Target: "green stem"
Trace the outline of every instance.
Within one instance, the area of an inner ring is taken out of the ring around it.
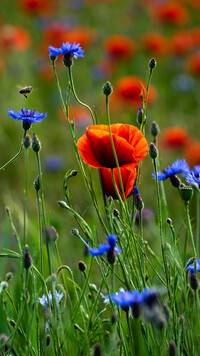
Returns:
[[[23,140],[22,138],[22,140],[19,151],[6,163],[2,166],[0,167],[0,171],[4,169],[18,157],[21,153],[24,145]],[[26,133],[26,131],[24,131],[23,139],[25,137]]]
[[[86,104],[79,100],[79,99],[76,93],[74,86],[72,72],[71,67],[68,67],[69,78],[72,92],[77,102],[81,105],[85,107],[89,110],[92,120],[94,126],[96,124],[94,115],[91,108]]]
[[[196,246],[197,256],[199,256],[200,254],[199,247],[200,249],[200,235],[199,237],[200,233],[200,192],[198,192],[200,191],[196,192]]]
[[[193,235],[191,223],[189,212],[189,204],[187,203],[185,203],[185,209],[187,221],[188,228],[189,234],[191,241],[194,257],[197,257],[196,249],[195,247]]]
[[[44,205],[44,194],[43,183],[42,172],[41,167],[40,156],[39,152],[36,152],[36,157],[38,169],[39,180],[40,184],[40,190],[41,202],[42,212],[43,226],[47,225],[46,224],[45,208]]]
[[[145,248],[143,238],[143,233],[142,218],[142,210],[139,210],[139,222],[140,238],[141,249],[140,253],[142,268],[143,274],[145,277],[145,272],[144,257],[143,250],[145,254]]]
[[[42,229],[41,214],[40,201],[39,195],[39,191],[36,191],[37,204],[38,212],[38,216],[39,232],[39,242],[40,258],[40,270],[42,277],[43,275],[43,260],[42,243],[42,238],[43,234]]]
[[[25,188],[24,205],[24,247],[26,244],[26,231],[27,225],[26,227],[27,219],[27,209],[28,193],[28,148],[25,148]]]

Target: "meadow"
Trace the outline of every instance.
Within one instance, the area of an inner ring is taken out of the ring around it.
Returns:
[[[159,355],[198,356],[200,352],[200,304],[199,300],[200,244],[200,133],[198,122],[199,115],[200,49],[199,1],[181,0],[177,1],[149,0],[133,1],[107,0],[1,0],[0,5],[0,81],[1,91],[0,100],[1,114],[0,137],[0,179],[1,185],[0,208],[0,355],[59,355],[128,356]]]

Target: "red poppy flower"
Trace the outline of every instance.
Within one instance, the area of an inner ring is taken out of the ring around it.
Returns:
[[[127,77],[123,77],[117,82],[110,100],[112,105],[124,104],[128,105],[132,108],[137,108],[141,106],[141,101],[140,94],[142,93],[144,98],[145,98],[144,87],[146,90],[146,85],[143,79],[139,77],[135,76],[125,76]],[[148,104],[151,104],[155,99],[157,95],[156,89],[151,84],[148,97]]]
[[[152,33],[147,33],[142,36],[142,44],[143,48],[151,54],[154,55],[165,55],[169,53],[170,47],[169,40],[164,36],[156,32],[150,32]]]
[[[1,48],[6,51],[11,50],[26,51],[29,47],[31,42],[31,38],[28,32],[23,28],[19,26],[15,26],[6,24],[7,25],[5,25],[1,27],[0,36],[0,44]]]
[[[189,13],[187,9],[181,4],[177,1],[170,1],[172,2],[168,2],[161,4],[163,5],[156,6],[158,7],[154,9],[154,14],[157,19],[163,22],[176,25],[182,25],[188,22],[189,18]]]
[[[186,53],[190,51],[194,48],[195,44],[195,37],[192,32],[192,31],[188,30],[190,31],[184,31],[176,33],[174,35],[172,38],[172,49],[173,53],[177,55],[181,55]]]
[[[174,149],[182,149],[188,146],[193,140],[186,129],[180,126],[176,126],[174,127],[170,127],[164,130],[162,134],[160,135],[160,139],[159,139],[161,147],[165,148]]]
[[[185,152],[185,156],[186,160],[190,166],[191,167],[195,166],[196,165],[200,165],[200,142],[195,142],[191,145],[189,145]]]
[[[199,76],[200,74],[200,52],[198,52],[190,56],[189,60],[188,58],[187,67],[188,69],[192,74],[197,75]]]
[[[108,125],[95,125],[87,127],[87,132],[78,140],[77,144],[80,154],[84,161],[84,162],[93,167],[98,168],[115,168],[116,164],[111,143]],[[111,127],[111,131],[118,160],[120,167],[130,164],[134,164],[135,168],[138,164],[138,161],[142,160],[147,154],[148,150],[148,145],[146,140],[143,134],[138,128],[131,125],[125,124],[112,124]]]
[[[47,14],[52,12],[53,8],[51,1],[52,0],[19,0],[19,4],[23,11],[24,11],[27,13],[37,15],[42,15]]]
[[[129,165],[121,167],[120,168],[120,172],[122,180],[125,196],[125,198],[128,198],[133,192],[134,184],[136,177],[136,169],[134,165],[129,164]],[[112,178],[111,169],[106,168],[102,168],[101,171],[102,182],[104,193],[105,195],[114,197],[112,198],[114,199],[118,199],[115,189]],[[122,199],[123,197],[120,181],[118,172],[117,168],[114,168],[113,171],[117,188],[121,197]]]
[[[115,199],[117,196],[112,180],[111,169],[113,169],[114,174],[117,187],[122,197],[120,181],[111,143],[108,125],[94,125],[87,127],[87,132],[78,140],[77,144],[80,154],[84,161],[84,162],[93,167],[101,169],[104,193],[109,196],[110,195]],[[138,166],[138,162],[146,156],[148,151],[148,145],[144,136],[140,130],[132,125],[124,124],[113,124],[111,127],[111,131],[114,144],[119,164],[126,199],[131,194],[136,176],[136,167]]]
[[[124,35],[114,35],[107,38],[104,43],[104,47],[106,50],[109,56],[115,59],[128,59],[132,57],[135,53],[135,44],[133,40],[132,40],[128,37]]]

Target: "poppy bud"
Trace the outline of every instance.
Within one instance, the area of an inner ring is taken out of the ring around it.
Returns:
[[[69,68],[72,66],[73,62],[73,54],[69,52],[68,53],[64,55],[63,60],[64,65]]]
[[[24,257],[24,268],[28,270],[32,264],[32,260],[30,255],[29,252],[28,246],[26,245]]]
[[[35,180],[33,184],[35,190],[38,191],[40,190],[40,184],[39,175]]]
[[[86,265],[83,261],[79,261],[78,266],[78,267],[81,272],[85,272],[85,271],[87,267]]]
[[[113,89],[111,84],[108,80],[104,85],[102,89],[103,89],[103,93],[107,96],[111,95],[113,91]]]
[[[167,224],[171,225],[172,224],[172,220],[169,218],[166,219]]]
[[[29,148],[31,144],[31,139],[29,135],[26,135],[23,140],[23,143],[25,148]]]
[[[188,186],[184,186],[180,188],[180,193],[183,200],[187,203],[191,200],[193,195],[193,191],[192,187]]]
[[[176,354],[177,348],[175,343],[173,342],[175,341],[171,341],[169,344],[168,351],[168,355],[171,356],[175,356]]]
[[[197,274],[191,273],[190,274],[190,284],[191,288],[195,291],[198,289],[199,283],[198,279],[196,275]]]
[[[157,64],[156,60],[154,58],[150,59],[149,63],[148,64],[148,65],[151,70],[155,68]]]
[[[4,290],[8,288],[8,283],[6,281],[2,281],[0,284],[0,291]]]
[[[155,121],[153,121],[151,125],[151,131],[150,129],[152,136],[156,137],[159,133],[159,127]]]
[[[158,150],[156,146],[152,143],[151,143],[149,147],[149,154],[152,159],[155,159],[158,155]]]
[[[137,114],[137,121],[139,125],[141,125],[143,116],[143,111],[141,107],[139,107]]]
[[[59,201],[57,202],[60,207],[63,208],[67,208],[68,206],[66,202],[64,201]]]
[[[176,188],[178,188],[180,186],[181,182],[180,178],[176,175],[172,175],[169,177],[172,185]]]
[[[35,133],[33,134],[32,143],[32,147],[33,151],[37,153],[38,152],[39,152],[41,148],[41,144]]]

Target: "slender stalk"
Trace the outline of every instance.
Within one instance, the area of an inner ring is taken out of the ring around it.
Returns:
[[[21,153],[23,149],[24,143],[23,144],[23,139],[22,140],[19,151],[7,162],[2,166],[0,167],[0,171],[3,170],[18,157]],[[26,131],[24,131],[24,133],[23,138],[24,138],[26,134]]]
[[[199,256],[200,254],[200,249],[199,251],[200,245],[200,192],[198,192],[200,191],[196,192],[196,246],[197,256]]]
[[[44,205],[44,193],[43,184],[42,171],[41,167],[40,156],[39,152],[36,152],[36,157],[38,169],[39,180],[40,184],[40,188],[41,204],[42,212],[43,226],[47,225],[46,224],[45,208]]]
[[[189,212],[189,204],[187,203],[185,203],[185,209],[187,222],[189,234],[191,241],[194,257],[197,257],[196,249],[195,247],[193,235],[191,223]]]
[[[74,97],[79,104],[85,107],[89,110],[92,120],[93,124],[96,124],[94,115],[91,108],[86,104],[81,101],[80,100],[77,95],[74,87],[72,72],[71,67],[68,67],[69,78],[72,92],[74,96]]]
[[[27,209],[28,193],[28,160],[28,148],[25,148],[25,187],[24,204],[24,241],[24,247],[26,244],[26,239],[27,217]]]
[[[143,233],[142,218],[142,210],[139,210],[139,222],[140,238],[141,249],[140,253],[141,261],[143,273],[145,276],[145,271],[144,258],[145,248],[143,238]],[[143,252],[144,250],[144,254]]]
[[[38,216],[39,232],[39,242],[40,258],[40,270],[42,277],[43,275],[43,258],[42,243],[42,239],[43,233],[42,229],[41,214],[41,206],[40,201],[39,192],[37,189],[36,194],[37,204],[38,212]]]

